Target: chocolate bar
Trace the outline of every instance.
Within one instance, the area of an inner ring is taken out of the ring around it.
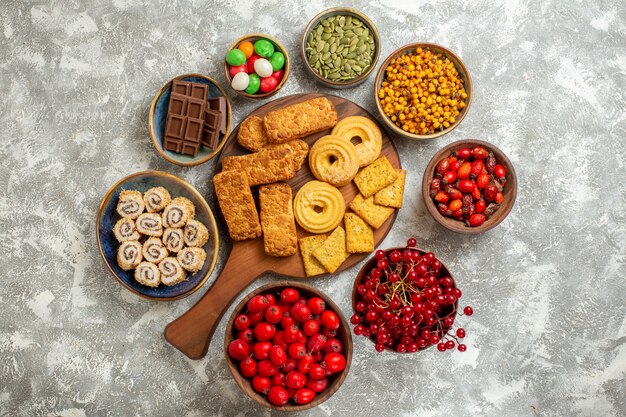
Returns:
[[[221,113],[222,117],[220,124],[220,133],[225,134],[226,132],[226,101],[224,97],[217,97],[213,98],[208,98],[208,105],[210,110],[218,111]]]
[[[220,133],[219,129],[220,129],[221,120],[223,119],[223,114],[218,111],[207,109],[205,111],[204,118],[205,122],[202,141],[203,145],[215,150],[219,146]]]
[[[207,106],[206,98],[208,93],[208,85],[175,80],[172,85],[166,125],[164,144],[164,148],[171,151],[196,156],[199,152],[203,136],[204,122],[204,116]]]

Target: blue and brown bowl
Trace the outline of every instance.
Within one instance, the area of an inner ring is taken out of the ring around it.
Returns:
[[[150,107],[148,120],[150,137],[157,152],[168,161],[174,164],[182,166],[195,166],[207,162],[219,153],[227,138],[231,127],[231,110],[230,101],[225,91],[212,78],[199,74],[185,74],[172,79],[158,91]],[[208,85],[208,94],[207,98],[224,97],[226,101],[226,132],[220,135],[219,145],[216,149],[212,149],[202,146],[199,153],[195,156],[188,155],[174,152],[164,149],[163,143],[164,143],[165,130],[172,83],[175,80],[180,80]]]
[[[112,274],[121,284],[134,293],[147,299],[162,301],[169,301],[185,297],[197,291],[207,280],[214,268],[217,260],[219,244],[219,234],[214,216],[206,201],[193,186],[177,176],[161,171],[145,171],[132,174],[122,179],[110,188],[104,197],[97,214],[96,232],[100,252],[105,263]],[[209,240],[204,246],[207,256],[204,264],[201,270],[191,275],[184,281],[176,285],[169,287],[162,284],[155,288],[145,286],[134,280],[134,270],[124,271],[117,264],[117,251],[120,245],[113,232],[114,225],[120,218],[116,211],[119,195],[122,190],[136,190],[142,193],[153,187],[165,187],[173,197],[185,197],[192,201],[196,209],[195,218],[206,226],[209,232]]]

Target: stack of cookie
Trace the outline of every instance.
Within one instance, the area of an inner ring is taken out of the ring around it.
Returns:
[[[298,240],[307,276],[332,273],[353,253],[368,253],[374,250],[374,229],[379,228],[393,213],[396,208],[401,208],[407,171],[394,169],[385,156],[380,156],[382,144],[382,134],[376,123],[365,117],[353,116],[341,120],[329,135],[322,137],[312,146],[309,156],[309,165],[312,173],[320,181],[312,181],[304,185],[297,194],[294,203],[297,221],[305,230],[317,234]],[[348,206],[355,213],[345,213],[345,205],[341,192],[336,187],[344,186],[354,181],[360,192]],[[355,145],[351,142],[356,136],[361,142]],[[345,229],[340,226],[343,219]]]

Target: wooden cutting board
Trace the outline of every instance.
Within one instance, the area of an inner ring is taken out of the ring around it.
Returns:
[[[235,298],[252,282],[265,273],[272,272],[291,278],[302,279],[306,277],[301,257],[299,253],[289,257],[280,258],[268,256],[264,253],[263,238],[232,243],[230,253],[220,274],[206,293],[192,308],[168,325],[164,331],[166,340],[190,358],[200,360],[206,353],[215,329],[224,313]],[[350,101],[337,96],[320,94],[296,94],[272,101],[254,110],[251,115],[262,117],[269,112],[293,104],[318,97],[325,96],[333,103],[337,111],[339,120],[349,116],[364,116],[376,121],[374,117],[361,107]],[[240,146],[236,140],[239,129],[239,124],[230,135],[219,157],[216,169],[218,173],[221,169],[221,162],[225,156],[245,154],[249,152]],[[392,165],[397,168],[401,167],[398,152],[382,127],[377,123],[382,133],[383,140],[381,155],[385,155]],[[306,162],[296,176],[288,182],[293,191],[293,196],[307,182],[315,179]],[[397,210],[375,233],[375,244],[377,247],[390,230],[397,216]],[[356,264],[371,254],[353,254],[336,270],[336,274]],[[352,182],[348,185],[340,188],[347,206],[358,193],[356,185]],[[331,129],[303,138],[310,146],[319,138],[330,133]],[[297,226],[299,237],[309,236],[308,232]],[[218,214],[225,231],[227,225],[218,209]],[[328,279],[329,274],[313,277],[317,279]],[[253,193],[258,197],[256,186]]]

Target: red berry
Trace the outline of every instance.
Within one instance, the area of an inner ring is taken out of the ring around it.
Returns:
[[[278,331],[272,340],[274,345],[276,345],[286,347],[287,343],[284,340],[284,332],[285,331],[282,330]]]
[[[267,395],[268,401],[274,405],[281,406],[286,405],[289,400],[289,395],[286,389],[280,386],[272,386],[269,390]]]
[[[496,178],[502,179],[506,177],[506,170],[502,165],[498,164],[497,164],[494,169],[494,174]]]
[[[345,358],[341,353],[332,353],[326,354],[321,364],[325,369],[332,373],[336,373],[342,371],[344,368],[345,370],[346,362]]]
[[[325,309],[325,301],[322,299],[318,297],[313,297],[307,301],[307,305],[309,308],[312,314],[316,314],[318,315],[322,313]]]
[[[340,326],[340,321],[338,317],[334,312],[327,310],[322,313],[320,318],[322,325],[329,329],[335,330],[339,328]]]
[[[483,162],[481,160],[477,160],[472,162],[471,167],[471,173],[475,178],[483,172],[484,166]]]
[[[284,341],[288,344],[294,343],[295,342],[299,339],[299,335],[300,331],[296,325],[291,325],[284,330]]]
[[[460,180],[465,180],[470,178],[472,165],[470,162],[464,162],[459,168],[457,172],[457,178]]]
[[[490,185],[485,188],[484,193],[485,200],[488,202],[492,202],[496,200],[497,195],[498,191],[497,187],[494,185]]]
[[[472,214],[469,219],[469,225],[473,227],[477,227],[483,224],[486,218],[483,214]]]
[[[483,213],[486,208],[486,204],[484,200],[482,199],[481,199],[477,201],[475,205],[475,209],[476,213],[480,214]]]
[[[288,348],[288,352],[291,357],[295,359],[298,359],[302,357],[306,354],[306,348],[304,344],[299,342],[295,342],[297,343],[292,343]]]
[[[295,403],[299,404],[301,405],[310,403],[314,398],[315,398],[316,394],[312,389],[307,388],[304,388],[297,390],[293,397]]]
[[[457,337],[462,338],[464,338],[466,334],[465,329],[463,328],[458,328],[456,332]]]
[[[268,302],[268,306],[272,306],[276,304],[276,300],[274,295],[270,293],[269,293],[264,294],[264,295]]]
[[[297,361],[294,359],[290,357],[287,357],[287,361],[286,362],[284,366],[283,364],[282,370],[287,373],[295,370],[297,365]]]
[[[489,183],[490,177],[489,179],[489,174],[485,173],[481,173],[481,174],[477,176],[476,183],[477,188],[482,189],[484,189]]]
[[[271,378],[271,385],[274,386],[279,386],[286,387],[286,374],[282,372],[279,372]]]
[[[497,204],[501,204],[503,200],[503,193],[499,192],[496,194],[495,201]]]
[[[316,362],[311,354],[307,353],[301,358],[297,361],[297,367],[298,371],[304,374],[307,374],[311,368],[311,366]]]
[[[258,375],[255,375],[253,379],[252,380],[252,386],[255,391],[261,394],[267,394],[272,385],[270,378]]]
[[[254,327],[254,335],[258,341],[268,341],[272,339],[276,334],[276,330],[275,326],[269,323],[265,322],[261,322]]]
[[[447,350],[454,349],[455,345],[454,341],[452,340],[448,340],[446,343],[446,348]]]
[[[470,316],[473,315],[473,311],[472,307],[468,306],[467,305],[464,309],[464,313],[466,316]]]
[[[325,390],[328,385],[328,379],[326,378],[322,378],[320,379],[309,379],[306,385],[306,387],[312,389],[314,392],[319,393]]]
[[[257,374],[257,362],[253,359],[251,357],[247,357],[242,361],[240,362],[239,367],[240,372],[244,377],[251,378]]]
[[[268,359],[270,351],[272,347],[273,346],[271,342],[259,342],[254,344],[252,348],[252,349],[254,356],[257,360],[261,360]]]
[[[240,331],[244,330],[250,326],[250,320],[248,316],[244,314],[241,314],[236,317],[234,324],[235,329]]]
[[[460,352],[465,352],[466,350],[466,345],[464,344],[459,344],[457,348]]]
[[[316,334],[309,338],[309,339],[307,343],[307,347],[310,352],[316,352],[322,350],[325,346],[327,342],[327,340],[323,335],[319,334]]]
[[[287,354],[283,346],[275,345],[271,347],[269,353],[269,357],[271,361],[275,366],[280,367],[286,364],[287,360]]]
[[[307,336],[312,336],[319,332],[319,327],[320,327],[319,323],[315,320],[311,319],[306,322],[303,326],[303,333]]]
[[[274,324],[276,324],[281,321],[282,316],[283,318],[283,313],[280,307],[275,305],[270,305],[265,311],[264,317],[267,322]]]
[[[320,379],[324,378],[325,374],[325,371],[323,367],[316,363],[315,363],[313,364],[312,364],[308,372],[310,378],[316,379]]]
[[[444,352],[446,351],[446,347],[445,343],[441,342],[437,344],[437,348],[440,352]]]
[[[440,174],[444,174],[448,169],[450,164],[448,158],[444,158],[446,159],[442,159],[438,164],[436,168],[436,172]]]
[[[310,309],[304,303],[298,302],[291,307],[290,314],[297,322],[304,322],[310,319],[311,313]]]
[[[248,343],[244,340],[240,339],[235,339],[229,343],[228,350],[229,354],[232,358],[236,360],[241,361],[248,357],[250,354],[250,347]]]
[[[465,180],[461,180],[458,185],[458,189],[463,193],[472,193],[476,188],[476,184],[472,181],[467,179]]]
[[[470,149],[468,148],[462,148],[457,151],[456,152],[457,157],[461,159],[466,159],[470,158],[471,154],[472,154]]]
[[[439,203],[444,203],[444,204],[448,202],[450,198],[447,192],[443,191],[441,191],[435,195],[434,200]]]
[[[361,322],[362,321],[362,317],[358,314],[356,313],[351,316],[350,321],[353,324],[357,324]],[[381,288],[385,288],[382,286],[378,287]]]
[[[472,151],[472,156],[476,159],[486,159],[489,154],[486,149],[485,149],[481,147],[475,147]]]
[[[263,321],[264,317],[264,311],[257,311],[259,312],[250,313],[248,314],[250,321],[250,325],[251,327],[256,325],[262,321]]]
[[[262,376],[269,377],[270,377],[278,373],[278,367],[271,362],[272,361],[265,359],[267,360],[262,360],[258,362],[257,369],[258,374]]]
[[[448,207],[450,211],[455,212],[461,209],[463,204],[461,200],[458,199],[451,201]]]
[[[324,348],[324,353],[329,353],[333,352],[340,353],[342,350],[343,345],[342,344],[338,339],[332,338],[327,340],[325,345]]]
[[[295,303],[299,298],[300,296],[299,292],[296,289],[292,288],[286,288],[281,292],[280,297],[283,302],[289,304]]]
[[[263,312],[268,305],[268,301],[264,296],[260,295],[255,296],[247,302],[247,309],[252,313]]]
[[[445,173],[443,177],[443,182],[446,184],[451,184],[455,182],[457,178],[457,174],[456,171],[452,171],[450,170]]]
[[[458,199],[462,199],[463,197],[462,193],[457,189],[453,187],[449,186],[447,189],[447,193],[448,193],[450,199],[453,200]]]
[[[254,339],[254,335],[252,329],[248,328],[242,331],[241,331],[237,334],[237,338],[245,341],[249,343]]]
[[[296,322],[290,315],[288,306],[287,305],[287,310],[283,314],[280,321],[282,327],[285,329],[292,326],[296,324]]]
[[[293,389],[299,389],[304,387],[307,381],[307,379],[305,375],[297,371],[292,371],[287,374],[286,379],[286,387]]]

